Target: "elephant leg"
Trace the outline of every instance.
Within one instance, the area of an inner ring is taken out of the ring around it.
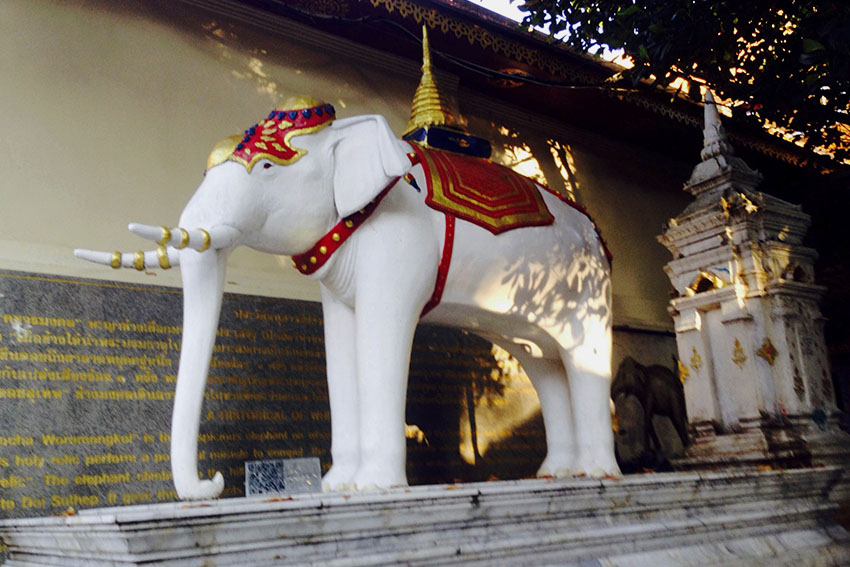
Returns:
[[[353,482],[359,490],[407,485],[406,468],[405,406],[410,354],[418,313],[399,313],[398,309],[389,309],[396,314],[390,320],[375,313],[370,316],[357,315],[357,366],[360,401],[360,465]],[[370,311],[379,312],[389,306],[371,307]]]
[[[359,396],[356,375],[356,357],[354,347],[354,311],[321,285],[326,355],[328,389],[331,415],[331,454],[333,463],[330,469],[323,477],[323,487],[325,491],[353,489],[353,479],[360,462],[359,427]]]
[[[653,418],[656,412],[655,401],[651,390],[645,398],[644,409],[645,447],[647,451],[650,451],[660,455],[663,449],[659,438],[655,429]],[[653,386],[647,385],[649,389]]]
[[[614,438],[610,410],[611,371],[610,366],[611,338],[610,328],[602,320],[586,324],[583,341],[567,351],[563,350],[561,354],[568,377],[575,429],[577,456],[577,464],[573,474],[580,475],[584,474],[594,477],[617,476],[621,474],[614,455]]]
[[[675,398],[671,410],[671,419],[684,447],[688,446],[688,429],[686,419],[686,411],[684,407],[684,402],[677,398]]]
[[[516,356],[531,380],[537,392],[544,422],[547,446],[547,455],[537,472],[537,476],[567,477],[572,475],[576,464],[576,443],[568,380],[561,361],[535,358],[528,356]]]
[[[423,289],[420,302],[417,291],[400,293],[395,286],[390,290],[374,284],[358,297],[355,309],[356,317],[357,376],[359,389],[360,451],[360,465],[353,482],[358,490],[365,490],[407,485],[406,468],[406,438],[404,429],[408,372],[414,331],[427,294]]]

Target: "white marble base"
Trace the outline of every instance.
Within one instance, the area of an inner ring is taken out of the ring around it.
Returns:
[[[0,521],[0,534],[12,553],[6,567],[60,566],[64,567],[173,566],[376,566],[415,565],[612,567],[725,565],[850,566],[850,535],[831,520],[835,507],[827,498],[841,471],[834,467],[783,472],[681,473],[638,475],[619,480],[542,480],[414,487],[377,493],[300,495],[285,499],[259,497],[86,510],[75,516]]]
[[[808,416],[791,416],[783,426],[755,420],[739,432],[719,435],[707,424],[691,424],[692,440],[681,457],[670,460],[675,470],[683,471],[704,470],[755,470],[759,468],[789,469],[817,467],[836,467],[845,472],[830,492],[830,500],[843,505],[850,502],[850,435],[838,427],[837,416],[832,416],[824,428],[819,427]]]

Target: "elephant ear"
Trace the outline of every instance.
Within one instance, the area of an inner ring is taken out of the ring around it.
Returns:
[[[335,120],[333,127],[337,134],[333,151],[334,157],[333,183],[335,204],[339,215],[343,218],[363,208],[381,192],[393,179],[402,175],[410,169],[411,163],[407,156],[407,152],[411,151],[408,144],[396,138],[385,118],[379,115],[366,115],[347,119]]]

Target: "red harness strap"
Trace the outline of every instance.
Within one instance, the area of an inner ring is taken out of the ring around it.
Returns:
[[[445,228],[445,239],[441,259],[438,270],[435,287],[431,297],[423,309],[421,316],[424,316],[439,304],[444,290],[448,272],[451,262],[456,219],[453,215],[446,213],[445,216],[446,221]]]
[[[369,218],[393,186],[398,182],[400,178],[394,178],[381,192],[374,200],[361,210],[341,220],[326,234],[321,238],[308,250],[303,253],[292,256],[293,265],[301,274],[310,275],[319,270],[353,233],[361,225]],[[423,310],[421,316],[425,315],[440,303],[451,261],[455,227],[455,217],[446,213],[446,220],[445,239],[434,290]],[[418,157],[411,153],[408,157],[413,165],[420,163]]]
[[[293,266],[304,275],[311,275],[324,265],[333,253],[349,238],[360,225],[368,219],[392,187],[401,179],[397,177],[385,187],[379,195],[365,207],[359,211],[341,220],[306,252],[292,256]]]

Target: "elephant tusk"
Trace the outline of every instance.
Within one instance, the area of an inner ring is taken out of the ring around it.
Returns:
[[[168,269],[179,265],[179,253],[173,248],[167,248],[160,246],[156,250],[131,252],[129,253],[96,251],[84,249],[76,249],[73,254],[78,258],[100,264],[109,266],[115,269],[123,268],[131,268],[141,271],[154,268]]]
[[[216,249],[227,248],[235,242],[240,233],[237,229],[227,226],[220,225],[212,228],[208,231],[203,229],[170,228],[162,226],[154,226],[135,223],[131,223],[128,227],[130,231],[143,238],[153,241],[162,246],[170,246],[178,249],[191,248],[201,253],[210,248]]]
[[[109,266],[115,269],[123,268],[133,268],[139,271],[158,268],[169,269],[179,265],[179,249],[190,248],[199,252],[203,252],[209,249],[219,249],[233,246],[240,234],[240,230],[227,226],[216,226],[209,230],[199,229],[170,228],[132,223],[128,228],[139,236],[156,242],[159,246],[154,250],[133,252],[129,253],[96,251],[84,249],[78,249],[73,252],[77,258]]]

